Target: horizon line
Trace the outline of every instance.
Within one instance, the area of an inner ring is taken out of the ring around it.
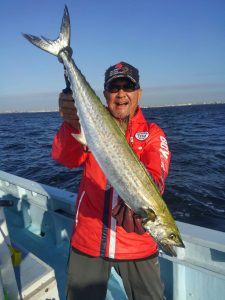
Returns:
[[[225,100],[221,100],[223,101],[214,101],[210,102],[206,101],[195,103],[190,102],[186,103],[167,104],[159,105],[155,105],[145,106],[140,105],[140,106],[142,109],[153,108],[174,107],[187,106],[206,105],[216,105],[225,104]],[[25,111],[13,110],[0,111],[0,114],[21,113],[41,113],[58,112],[58,109],[39,109],[35,110],[29,110]]]

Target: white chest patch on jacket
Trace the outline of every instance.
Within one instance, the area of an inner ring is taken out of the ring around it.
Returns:
[[[135,134],[135,138],[142,141],[148,138],[149,134],[149,132],[138,132]]]

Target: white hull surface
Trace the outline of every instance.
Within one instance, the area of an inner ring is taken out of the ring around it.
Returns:
[[[76,194],[38,183],[0,171],[0,199],[9,199],[15,202],[14,206],[4,210],[12,244],[21,249],[23,253],[21,264],[16,269],[16,275],[19,289],[23,299],[37,299],[41,300],[54,299],[65,300],[66,265],[69,251],[69,241],[73,223]],[[167,300],[184,300],[188,299],[201,300],[218,300],[225,299],[225,233],[188,224],[177,222],[186,248],[178,248],[176,258],[160,253],[160,265],[162,278],[165,284],[165,294]],[[127,299],[120,279],[114,270],[112,270],[107,296],[107,300],[122,300]]]

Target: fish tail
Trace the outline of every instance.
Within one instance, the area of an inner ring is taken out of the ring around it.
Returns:
[[[70,57],[72,56],[72,50],[70,47],[70,31],[71,33],[70,24],[70,19],[68,10],[67,6],[65,6],[64,13],[62,21],[59,35],[57,39],[55,40],[51,40],[41,36],[41,38],[28,34],[23,34],[24,37],[30,42],[34,45],[45,51],[46,51],[56,56],[60,59],[60,53],[63,51],[67,51]]]

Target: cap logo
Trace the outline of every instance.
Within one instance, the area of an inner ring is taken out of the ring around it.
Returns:
[[[115,65],[115,68],[118,69],[122,68],[123,65],[120,63],[119,63]]]
[[[129,70],[129,68],[125,66],[121,68],[121,71],[125,74],[127,74]]]
[[[110,72],[109,76],[111,77],[119,74],[128,74],[129,72],[129,68],[125,66],[123,66],[120,64],[116,65],[116,68],[111,71]],[[122,66],[118,68],[117,66],[119,65]]]
[[[135,134],[135,138],[138,140],[142,141],[148,138],[149,134],[149,132],[138,132]]]

